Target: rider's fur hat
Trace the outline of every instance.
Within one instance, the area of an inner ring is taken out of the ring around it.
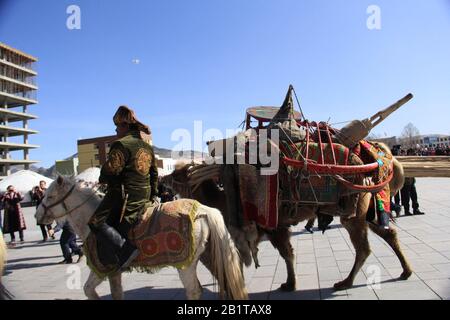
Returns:
[[[135,127],[140,131],[141,131],[147,134],[150,134],[150,130],[148,126],[145,125],[138,120],[134,111],[128,107],[126,106],[120,106],[116,112],[113,118],[114,123],[115,125],[124,124],[124,123]]]

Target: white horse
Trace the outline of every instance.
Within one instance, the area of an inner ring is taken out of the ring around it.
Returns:
[[[1,282],[1,278],[3,275],[4,267],[6,262],[6,258],[7,250],[3,235],[1,229],[0,231],[0,300],[11,298],[11,296],[5,288]]]
[[[202,289],[196,273],[198,261],[201,260],[217,280],[221,298],[227,298],[240,300],[249,299],[240,266],[240,260],[234,243],[226,228],[220,211],[200,204],[193,226],[195,251],[194,257],[191,264],[183,269],[178,269],[180,278],[186,290],[187,299],[197,299],[201,297]],[[66,217],[79,236],[85,241],[90,233],[88,222],[102,200],[93,190],[85,188],[81,189],[72,179],[59,177],[49,187],[43,200],[36,213],[36,218],[39,223],[46,224],[58,219]],[[95,289],[103,281],[92,270],[84,287],[84,292],[89,299],[100,299]],[[123,299],[123,291],[121,281],[121,272],[108,276],[113,299]]]

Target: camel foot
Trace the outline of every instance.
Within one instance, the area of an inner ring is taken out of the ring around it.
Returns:
[[[345,280],[338,282],[334,284],[334,289],[339,291],[340,290],[345,290],[351,288],[353,286],[353,282],[349,280],[345,279]]]
[[[402,280],[406,280],[412,275],[412,271],[410,270],[406,270],[408,271],[402,271],[404,272],[400,275],[399,279]]]
[[[286,282],[281,285],[279,289],[282,291],[289,292],[291,292],[295,290],[296,288],[296,286],[295,282]]]

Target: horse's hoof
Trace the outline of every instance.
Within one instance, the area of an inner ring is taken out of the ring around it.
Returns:
[[[342,290],[346,290],[351,288],[353,284],[346,280],[344,280],[339,282],[338,282],[334,284],[334,289],[339,291]]]
[[[283,283],[280,287],[279,289],[282,291],[289,292],[295,291],[296,287],[295,283],[290,283],[286,282],[288,283]]]
[[[409,271],[405,271],[401,274],[399,279],[402,280],[406,280],[412,275],[412,271],[408,270]]]

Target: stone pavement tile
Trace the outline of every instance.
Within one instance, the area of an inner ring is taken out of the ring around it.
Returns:
[[[300,263],[296,265],[296,271],[298,275],[317,275],[318,272],[316,263]]]
[[[450,241],[441,241],[439,242],[435,242],[429,243],[429,246],[435,250],[439,252],[441,251],[445,251],[449,249],[450,247]]]
[[[300,289],[319,289],[319,285],[318,276],[316,275],[300,275],[296,277],[297,281],[297,288]]]
[[[441,254],[447,258],[450,259],[450,251],[448,250],[446,251],[440,251],[440,255]]]
[[[430,253],[420,254],[420,258],[424,260],[427,263],[431,264],[450,263],[450,260],[446,257],[438,252],[432,252],[434,253]]]
[[[414,269],[409,279],[405,280],[400,280],[399,278],[403,271],[403,269],[401,268],[388,268],[386,269],[394,281],[398,281],[399,283],[405,281],[410,281],[408,282],[415,281],[421,281],[419,277],[414,273]]]
[[[319,249],[316,249],[315,252],[316,258],[323,257],[333,257],[333,252],[331,248],[323,248]]]
[[[280,284],[285,282],[287,278],[287,272],[285,267],[283,270],[278,270],[278,268],[276,272],[273,276],[273,283],[280,283]]]
[[[284,292],[279,290],[275,291],[272,291],[269,296],[270,301],[271,300],[320,300],[320,291],[321,290],[317,289],[308,290],[310,289],[302,290],[304,289],[292,292]]]
[[[378,300],[378,296],[375,294],[374,290],[369,287],[365,285],[361,285],[363,286],[356,286],[352,288],[347,290],[347,296],[349,300]]]
[[[410,245],[419,244],[424,243],[421,240],[411,236],[407,235],[405,236],[400,236],[399,239],[402,245],[403,244]]]
[[[433,253],[434,251],[434,249],[433,248],[426,244],[413,244],[415,245],[410,245],[409,248],[420,255],[421,254]]]
[[[271,290],[272,284],[272,277],[267,277],[263,278],[253,278],[247,288],[249,292],[268,292]]]
[[[420,281],[394,281],[396,282],[382,283],[381,288],[375,291],[380,300],[435,300],[440,299],[424,282]]]
[[[450,279],[436,279],[434,280],[426,280],[425,283],[442,299],[446,300],[450,300]]]
[[[379,262],[386,268],[388,268],[388,269],[393,267],[396,268],[401,267],[401,265],[397,257],[395,256],[391,256],[387,257],[378,257]]]
[[[427,263],[425,259],[409,259],[409,263],[410,263],[412,269],[416,272],[429,272],[436,271],[436,269],[429,263]]]
[[[262,266],[274,266],[278,263],[278,259],[275,258],[271,256],[265,256],[263,257],[258,257],[259,264]]]
[[[450,263],[446,263],[444,264],[433,264],[433,267],[440,272],[446,275],[450,278]]]
[[[253,276],[254,278],[261,277],[266,277],[273,276],[275,273],[276,267],[275,265],[273,266],[262,266],[257,269],[256,270]]]
[[[318,276],[320,281],[341,280],[341,275],[339,270],[337,266],[335,267],[331,267],[319,268],[318,271]]]
[[[296,254],[296,258],[297,264],[306,263],[315,263],[316,259],[314,254],[313,253],[307,254],[301,254],[297,252]]]
[[[348,298],[347,292],[346,290],[340,291],[336,291],[333,287],[336,281],[320,281],[319,283],[320,287],[320,291],[321,299],[324,300],[347,300]]]
[[[331,244],[331,247],[334,252],[341,251],[348,251],[349,249],[349,247],[346,242],[342,243]]]
[[[330,244],[327,239],[326,241],[315,241],[314,244],[314,248],[317,250],[315,251],[322,249],[328,249],[330,248]]]
[[[335,258],[332,256],[330,257],[317,257],[317,260],[316,258],[318,268],[334,267],[338,266],[337,265]]]
[[[334,252],[334,256],[337,261],[344,260],[349,260],[353,261],[355,259],[355,255],[349,250],[345,251],[340,251]]]
[[[424,281],[425,280],[433,280],[448,279],[449,277],[449,276],[439,271],[433,271],[431,272],[415,272],[418,278],[419,278]]]
[[[337,263],[339,270],[341,273],[346,272],[350,272],[352,269],[354,263],[353,260],[339,260],[341,261],[337,261]]]

